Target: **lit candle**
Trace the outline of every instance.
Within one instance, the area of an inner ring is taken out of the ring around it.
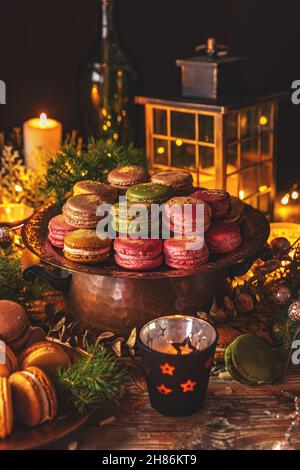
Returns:
[[[41,175],[45,173],[46,168],[46,164],[50,157],[56,153],[60,148],[62,140],[62,124],[54,119],[48,119],[46,114],[42,113],[39,118],[31,119],[25,122],[23,127],[24,151],[26,166],[30,169]]]
[[[25,205],[22,203],[9,203],[5,204],[0,204],[0,227],[4,225],[10,227],[15,228],[23,224],[27,219],[33,215],[34,209]]]

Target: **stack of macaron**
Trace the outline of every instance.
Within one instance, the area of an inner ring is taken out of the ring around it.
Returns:
[[[113,206],[113,210],[111,211],[112,219],[112,227],[117,233],[121,234],[125,234],[132,235],[146,233],[151,233],[151,211],[150,204],[142,203],[138,203],[127,201],[121,201]]]
[[[160,267],[163,263],[163,257],[162,253],[163,247],[163,242],[159,239],[134,239],[127,237],[129,238],[117,238],[114,243],[115,255],[115,260],[118,265],[128,270],[143,271],[151,270]]]
[[[55,389],[52,383],[51,378],[58,367],[66,368],[71,366],[71,360],[68,354],[57,344],[47,341],[41,337],[37,342],[28,342],[28,328],[30,328],[26,312],[20,305],[7,301],[0,301],[0,421],[0,438],[4,439],[12,432],[14,417],[17,417],[19,422],[25,425],[34,426],[53,419],[57,413],[57,399]]]
[[[75,228],[66,222],[66,218],[64,214],[59,214],[61,215],[56,216],[50,220],[48,227],[49,231],[49,236],[48,236],[50,243],[54,246],[58,248],[63,248],[64,246],[64,239],[67,234],[75,230]]]
[[[108,175],[108,182],[110,183],[111,187],[117,189],[120,195],[124,195],[128,189],[132,186],[143,183],[148,182],[150,178],[148,171],[144,168],[140,166],[136,165],[128,165],[112,170]]]
[[[193,178],[191,174],[187,171],[173,170],[165,171],[158,172],[153,174],[151,178],[151,182],[157,184],[162,184],[166,186],[170,187],[174,197],[175,196],[185,196],[190,195],[193,191]]]
[[[83,194],[81,195],[73,196],[69,198],[64,206],[63,210],[67,224],[76,229],[95,229],[99,221],[104,218],[105,214],[97,215],[97,211],[100,206],[109,203],[101,197],[95,194]]]
[[[210,253],[215,254],[225,254],[230,253],[237,249],[241,245],[242,239],[240,230],[239,225],[235,222],[224,222],[220,221],[212,224],[210,228],[206,234],[206,240]]]

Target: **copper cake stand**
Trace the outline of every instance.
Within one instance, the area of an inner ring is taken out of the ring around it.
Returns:
[[[112,257],[103,264],[95,266],[80,265],[65,259],[61,250],[55,249],[48,241],[48,221],[60,212],[54,205],[46,205],[25,224],[22,231],[23,241],[28,250],[38,257],[42,264],[34,264],[25,269],[24,276],[30,280],[40,277],[49,282],[51,286],[63,292],[69,312],[87,327],[95,326],[101,330],[113,332],[117,334],[126,335],[135,327],[156,317],[168,314],[194,314],[200,310],[210,308],[214,297],[222,300],[229,290],[228,278],[245,274],[257,258],[263,256],[264,246],[268,239],[270,230],[268,222],[262,213],[245,203],[240,225],[243,241],[240,247],[231,254],[219,256],[211,256],[209,262],[200,268],[192,270],[175,270],[165,267],[149,272],[130,272],[118,267]],[[55,271],[51,267],[60,268],[58,276]]]

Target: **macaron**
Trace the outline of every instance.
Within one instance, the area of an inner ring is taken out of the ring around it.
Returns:
[[[261,338],[252,334],[243,334],[234,340],[227,348],[225,352],[225,364],[228,371],[233,378],[245,384],[250,385],[266,382],[272,378],[274,371],[274,357],[271,349],[264,339]]]
[[[212,224],[209,230],[206,234],[206,240],[210,253],[219,254],[224,254],[229,253],[237,249],[241,245],[242,239],[240,229],[237,223],[233,222],[217,222]]]
[[[68,368],[71,364],[70,358],[66,352],[58,345],[52,342],[48,341],[43,341],[34,344],[25,349],[19,357],[19,365],[21,370],[25,369],[32,366],[37,367],[43,370],[46,374],[52,375],[58,367]]]
[[[100,196],[92,194],[85,194],[81,195],[74,196],[68,199],[64,207],[64,213],[66,221],[68,224],[75,228],[86,228],[90,229],[96,227],[98,223],[104,216],[97,216],[97,212],[98,208],[102,205],[108,205],[107,201],[103,200]]]
[[[163,247],[162,240],[158,239],[143,239],[121,238],[117,238],[114,243],[115,255],[115,260],[118,265],[126,269],[140,271],[149,270],[160,267],[163,263],[162,249]]]
[[[198,239],[169,239],[164,241],[164,248],[165,263],[166,265],[175,269],[191,269],[196,268],[201,266],[207,262],[209,258],[209,252],[206,244],[204,240]]]
[[[94,230],[86,229],[79,229],[70,233],[65,237],[64,244],[64,256],[69,260],[77,263],[93,265],[104,261],[109,257],[112,247],[112,241],[106,237],[101,238]]]
[[[104,200],[112,204],[116,202],[118,198],[118,190],[113,187],[107,184],[98,181],[90,180],[80,181],[75,184],[73,188],[73,196],[84,194],[95,194],[99,196]]]
[[[7,377],[0,377],[0,439],[4,439],[8,437],[11,433],[13,429],[13,413],[12,398],[11,387]]]
[[[151,182],[157,184],[162,184],[170,187],[172,191],[174,196],[185,196],[190,194],[193,190],[193,178],[190,172],[185,171],[173,170],[168,171],[163,171],[153,174],[151,178]]]
[[[64,237],[69,233],[75,229],[74,227],[70,225],[66,222],[66,218],[64,214],[59,214],[61,215],[56,216],[50,220],[48,227],[49,231],[48,239],[52,245],[58,248],[63,248],[64,242]]]
[[[11,374],[18,369],[18,361],[14,353],[10,347],[6,345],[2,340],[0,343],[0,377],[7,377]]]
[[[120,194],[124,194],[127,190],[131,186],[149,181],[150,177],[148,172],[146,168],[136,165],[129,165],[121,167],[112,170],[108,175],[108,181],[112,187],[117,188]]]
[[[44,372],[37,367],[29,367],[24,370],[16,372],[9,377],[9,382],[11,386],[15,413],[22,424],[33,427],[43,423],[54,419],[57,413],[57,397],[55,389],[52,383]]]
[[[113,206],[112,215],[112,226],[116,232],[122,234],[135,235],[141,233],[151,234],[151,228],[155,227],[155,229],[159,231],[160,225],[160,221],[157,221],[157,223],[153,222],[153,227],[151,227],[151,209],[150,204],[144,203],[137,203],[126,201],[124,202],[118,203]]]
[[[231,198],[229,193],[223,190],[214,189],[212,190],[203,190],[197,191],[191,195],[192,197],[196,197],[208,203],[212,210],[212,219],[222,219],[226,217],[229,213],[231,209]]]
[[[15,353],[22,349],[28,340],[30,336],[30,327],[29,320],[27,314],[25,310],[22,306],[17,303],[7,300],[0,300],[0,340],[4,341]]]
[[[171,197],[172,193],[170,187],[165,185],[152,183],[145,183],[130,187],[126,193],[127,200],[131,202],[136,202],[153,203],[160,204],[167,201]]]
[[[200,222],[203,222],[203,228],[205,233],[209,229],[211,222],[211,218],[212,212],[208,204],[203,201],[188,195],[187,197],[174,197],[167,202],[165,206],[165,216],[164,218],[165,222],[169,223],[171,231],[177,234],[182,234],[186,236],[193,234],[195,230],[201,228]],[[200,209],[203,209],[203,221],[197,219]]]

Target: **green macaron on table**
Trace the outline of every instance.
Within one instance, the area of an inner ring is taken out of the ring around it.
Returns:
[[[128,271],[117,266],[112,256],[102,264],[91,266],[74,263],[64,258],[61,250],[52,247],[48,240],[48,224],[50,219],[59,213],[58,206],[47,204],[23,226],[22,236],[26,247],[33,256],[24,272],[25,278],[33,280],[39,276],[49,281],[52,286],[64,293],[67,307],[73,316],[87,326],[94,326],[104,331],[110,331],[122,335],[128,335],[132,329],[152,319],[165,314],[194,314],[198,311],[210,307],[215,296],[223,300],[229,289],[228,277],[244,274],[261,254],[269,235],[269,224],[263,214],[245,203],[240,225],[243,241],[239,248],[227,255],[213,255],[207,264],[192,270],[173,269],[165,266],[152,271],[142,272]],[[153,197],[153,184],[149,195],[149,187],[146,183],[141,196],[140,187],[137,195],[133,186],[128,198],[159,199],[167,197],[165,188],[158,187]],[[53,272],[53,267],[61,269]]]

